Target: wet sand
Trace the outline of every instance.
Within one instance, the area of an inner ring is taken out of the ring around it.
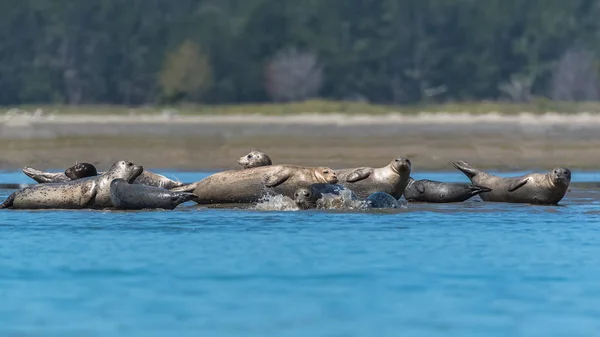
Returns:
[[[411,116],[391,115],[373,116],[313,115],[279,116],[80,116],[22,117],[0,117],[0,169],[7,170],[19,169],[26,165],[47,170],[61,169],[80,161],[92,162],[103,170],[118,160],[127,159],[151,168],[192,171],[207,171],[239,168],[235,162],[238,157],[255,148],[269,153],[275,163],[307,165],[326,165],[334,168],[362,166],[384,166],[395,156],[407,156],[413,161],[413,170],[452,170],[449,161],[460,159],[486,169],[513,170],[536,170],[549,169],[558,165],[578,169],[597,170],[600,166],[597,150],[600,146],[600,116],[591,114],[534,116],[526,114],[513,116],[484,115],[480,116],[436,114]]]

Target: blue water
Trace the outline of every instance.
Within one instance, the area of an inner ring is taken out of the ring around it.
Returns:
[[[0,336],[433,336],[594,336],[600,334],[600,188],[593,184],[577,184],[581,182],[600,182],[600,173],[574,172],[574,185],[560,206],[536,206],[481,202],[478,198],[459,204],[431,205],[411,204],[399,213],[383,213],[324,211],[271,211],[208,209],[188,203],[173,211],[123,212],[95,211],[0,211]],[[417,177],[446,181],[467,181],[458,172],[413,174]],[[0,174],[0,183],[32,183],[19,172]],[[189,182],[207,174],[158,172]],[[0,190],[1,200],[13,191]]]

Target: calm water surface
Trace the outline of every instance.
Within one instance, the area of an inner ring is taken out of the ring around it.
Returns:
[[[271,211],[208,209],[188,203],[173,211],[121,212],[95,211],[0,211],[0,336],[416,336],[592,336],[600,334],[600,187],[600,173],[573,173],[574,185],[560,206],[535,206],[480,202],[477,197],[464,203],[439,205],[410,204],[400,212]],[[459,172],[414,174],[415,178],[467,182]],[[0,183],[32,183],[19,172],[0,174]],[[207,174],[159,172],[184,181],[195,181]],[[13,190],[0,190],[0,199],[4,199]]]

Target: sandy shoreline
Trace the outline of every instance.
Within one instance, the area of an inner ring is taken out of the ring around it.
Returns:
[[[43,169],[58,169],[79,161],[88,161],[105,168],[116,160],[127,159],[140,163],[148,168],[156,168],[203,171],[236,168],[235,160],[255,147],[270,154],[276,163],[308,165],[327,165],[333,167],[384,166],[394,157],[404,155],[412,159],[414,170],[450,170],[449,161],[459,159],[467,160],[482,168],[511,169],[548,169],[558,165],[579,169],[597,169],[600,165],[596,149],[600,147],[600,114],[587,113],[573,114],[543,114],[498,115],[442,114],[437,113],[407,116],[393,114],[373,116],[323,115],[263,116],[257,115],[229,116],[183,116],[149,115],[141,116],[105,115],[0,116],[0,169],[16,169],[29,165]]]

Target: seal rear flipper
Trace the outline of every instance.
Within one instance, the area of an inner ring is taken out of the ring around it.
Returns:
[[[196,183],[191,183],[193,184],[184,185],[182,186],[169,189],[170,191],[175,192],[192,192],[194,191],[196,187]]]
[[[509,192],[513,192],[525,185],[528,181],[528,179],[526,178],[516,182],[512,183],[508,186],[508,190]]]
[[[1,204],[0,205],[0,209],[4,209],[12,207],[14,200],[15,200],[16,192],[7,197],[7,199]]]
[[[49,177],[45,176],[45,172],[36,169],[28,166],[25,166],[22,170],[23,173],[32,179],[39,183],[50,183],[54,181]]]
[[[197,203],[200,203],[200,198],[196,195],[193,193],[183,192],[183,193],[176,195],[172,196],[172,200],[178,204],[184,203],[188,201],[193,201]]]
[[[487,192],[491,192],[492,190],[491,188],[475,185],[469,185],[469,189],[470,189],[473,196],[478,194]]]
[[[456,161],[451,163],[453,166],[465,174],[468,178],[472,178],[477,175],[480,171],[464,161]]]
[[[355,182],[366,179],[367,178],[371,175],[372,171],[371,169],[365,168],[359,168],[350,173],[346,178],[346,182],[352,183]]]

